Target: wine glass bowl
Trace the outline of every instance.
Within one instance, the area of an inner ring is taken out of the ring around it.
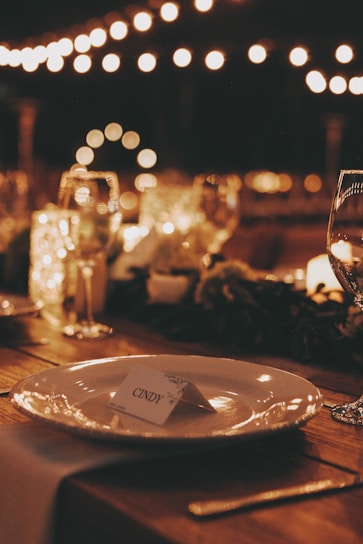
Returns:
[[[89,339],[103,337],[113,334],[112,328],[107,325],[96,322],[93,317],[92,306],[92,279],[97,258],[102,254],[106,254],[111,248],[117,236],[121,220],[121,216],[119,204],[119,186],[117,176],[114,172],[100,172],[81,170],[75,170],[63,173],[58,194],[58,207],[62,210],[66,210],[67,214],[61,215],[59,226],[67,251],[73,255],[80,270],[84,285],[85,297],[85,318],[74,324],[67,325],[64,330],[65,335],[81,339]]]
[[[194,181],[193,186],[199,202],[199,218],[198,227],[205,250],[209,255],[220,253],[223,245],[232,235],[239,223],[240,217],[240,211],[239,188],[234,177],[222,176],[215,174],[208,175],[197,175]]]
[[[363,170],[341,170],[339,177],[336,191],[333,200],[329,219],[327,237],[327,250],[330,263],[337,278],[345,291],[351,295],[359,308],[363,311]],[[337,420],[355,425],[363,425],[363,394],[358,400],[333,407],[332,416]]]

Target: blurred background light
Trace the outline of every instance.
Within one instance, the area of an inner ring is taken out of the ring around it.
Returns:
[[[114,141],[120,140],[123,132],[123,128],[120,124],[115,122],[110,122],[112,123],[107,124],[104,130],[105,137],[110,141],[116,142]]]
[[[248,50],[248,57],[251,62],[255,64],[259,64],[264,62],[266,60],[267,56],[267,52],[265,47],[261,45],[257,44],[251,46]]]
[[[109,32],[110,36],[115,40],[121,40],[125,39],[128,33],[128,27],[126,23],[124,21],[118,20],[119,21],[115,21],[110,25]]]

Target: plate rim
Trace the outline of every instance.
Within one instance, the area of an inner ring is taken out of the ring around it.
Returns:
[[[11,318],[29,315],[40,311],[43,307],[43,303],[40,301],[34,302],[29,296],[16,294],[12,293],[0,293],[0,297],[5,298],[11,302],[15,299],[18,299],[15,303],[19,306],[14,306],[14,310],[9,313],[2,313],[0,310],[0,319]],[[21,302],[17,301],[21,300]]]
[[[319,413],[323,405],[323,396],[319,388],[309,380],[292,372],[267,365],[241,359],[194,354],[178,354],[160,353],[158,354],[140,354],[116,356],[83,360],[67,363],[44,369],[23,378],[12,387],[9,396],[12,403],[17,410],[32,419],[72,434],[83,437],[117,443],[143,443],[164,444],[211,443],[245,441],[298,428],[304,425]],[[29,380],[33,380],[44,374],[62,372],[70,368],[80,367],[90,364],[104,364],[132,360],[136,364],[142,359],[158,358],[156,357],[210,359],[217,361],[229,362],[248,365],[261,369],[270,370],[277,374],[284,375],[301,383],[312,389],[315,394],[316,406],[313,411],[306,411],[294,420],[282,422],[277,426],[269,428],[260,428],[256,427],[245,432],[237,432],[224,435],[220,434],[216,435],[207,434],[202,436],[175,436],[159,435],[147,433],[134,433],[129,434],[96,429],[53,419],[42,415],[37,412],[27,408],[16,400],[15,396],[18,390]]]

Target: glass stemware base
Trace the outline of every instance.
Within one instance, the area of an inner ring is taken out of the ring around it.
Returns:
[[[363,394],[360,398],[353,402],[350,402],[337,405],[332,408],[331,413],[332,416],[335,420],[353,425],[359,425],[363,426]]]
[[[105,338],[113,335],[114,331],[112,327],[105,324],[99,323],[91,321],[82,320],[74,324],[69,324],[65,326],[63,330],[63,334],[68,337],[74,338],[78,340],[96,339]]]

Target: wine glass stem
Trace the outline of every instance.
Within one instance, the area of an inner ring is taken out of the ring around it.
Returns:
[[[93,323],[92,296],[92,280],[94,272],[94,268],[92,264],[86,263],[88,264],[82,264],[81,269],[82,276],[84,281],[85,291],[85,313],[86,319],[88,323]]]

